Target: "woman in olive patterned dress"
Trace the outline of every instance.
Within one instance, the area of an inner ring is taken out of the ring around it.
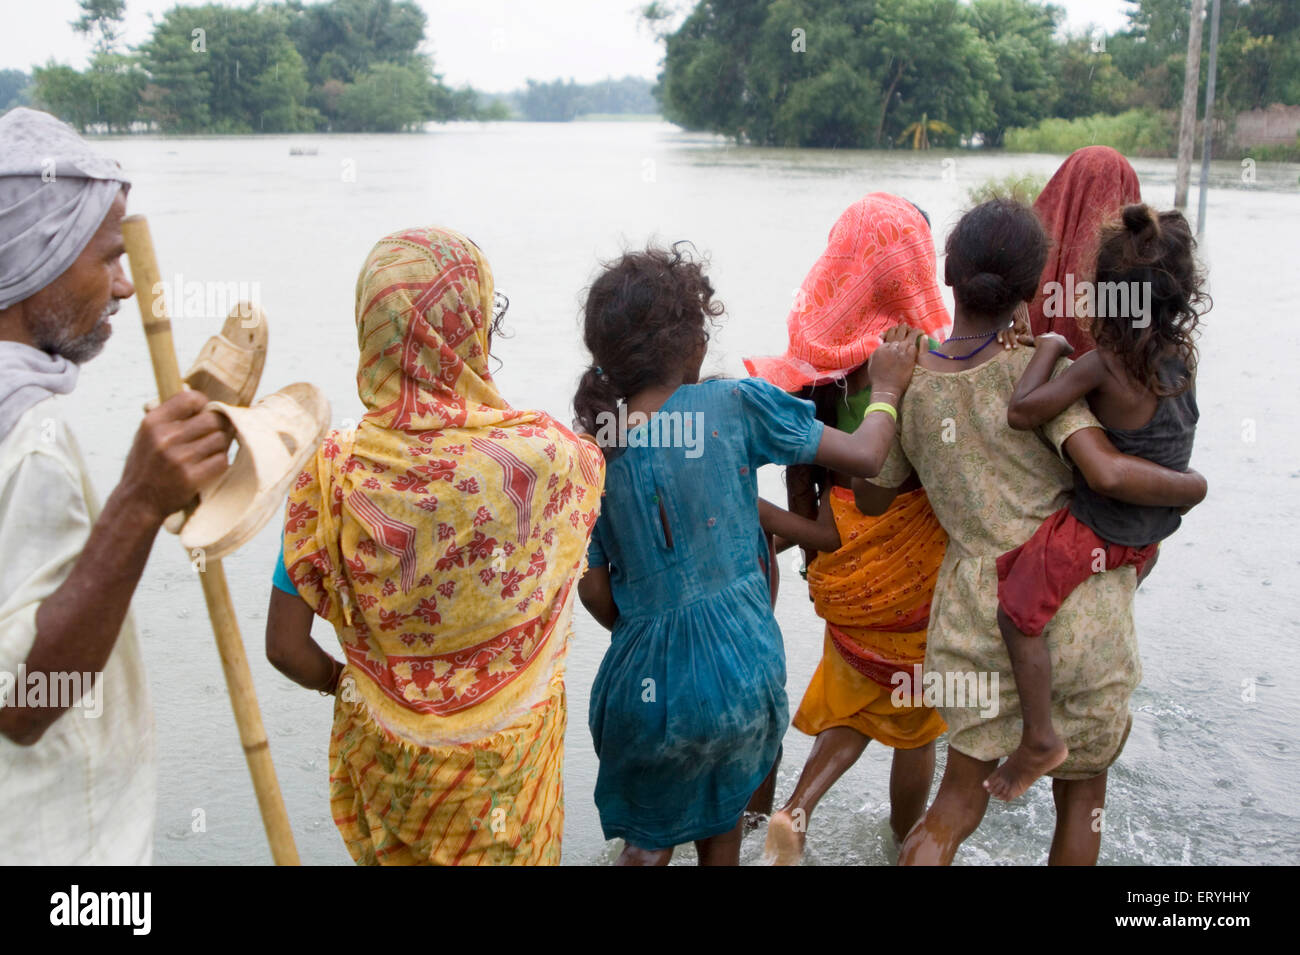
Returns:
[[[1131,503],[1191,507],[1205,497],[1205,479],[1194,471],[1180,473],[1116,452],[1083,400],[1035,431],[1014,431],[1007,423],[1007,404],[1033,350],[990,347],[1018,304],[1034,296],[1046,251],[1046,237],[1031,209],[1005,200],[995,200],[969,211],[948,238],[944,280],[954,288],[956,307],[953,335],[939,348],[921,356],[899,411],[899,432],[889,459],[872,483],[853,482],[860,509],[881,514],[903,482],[915,469],[950,540],[932,601],[925,671],[946,676],[973,675],[998,688],[992,701],[943,699],[940,711],[949,728],[948,763],[935,801],[903,842],[901,864],[947,864],[982,820],[989,796],[982,783],[1020,740],[1020,706],[1005,645],[997,625],[997,556],[1027,540],[1045,518],[1067,504],[1073,484],[1071,461],[1096,491]],[[1121,750],[1131,723],[1127,701],[1142,676],[1131,610],[1137,577],[1130,566],[1094,575],[1072,593],[1043,633],[1052,654],[1052,723],[1070,751],[1066,760],[1051,772],[1058,821],[1048,862],[1055,864],[1093,864],[1098,856],[1107,770]]]

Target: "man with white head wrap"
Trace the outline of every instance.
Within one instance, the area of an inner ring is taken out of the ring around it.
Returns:
[[[121,480],[100,512],[75,441],[62,419],[64,397],[74,388],[80,364],[97,355],[112,332],[109,318],[134,291],[121,266],[121,228],[129,182],[116,163],[96,153],[74,131],[46,113],[19,108],[0,117],[0,806],[0,859],[8,863],[144,863],[151,862],[155,793],[152,711],[129,603],[163,519],[192,501],[198,488],[225,470],[229,438],[199,392],[184,391],[145,416],[125,463]]]

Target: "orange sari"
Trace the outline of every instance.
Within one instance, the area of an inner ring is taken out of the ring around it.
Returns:
[[[834,726],[848,726],[893,748],[910,749],[926,745],[943,733],[947,727],[935,709],[911,703],[910,694],[897,694],[893,674],[903,672],[912,680],[914,668],[924,663],[930,603],[948,537],[932,513],[924,489],[900,495],[884,516],[872,517],[859,513],[848,488],[835,487],[829,498],[843,546],[835,553],[818,555],[808,568],[808,583],[817,613],[827,622],[823,656],[793,721],[797,729],[812,736]],[[896,706],[893,697],[905,695],[908,705]]]

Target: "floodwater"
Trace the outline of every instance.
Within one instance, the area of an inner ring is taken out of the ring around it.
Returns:
[[[792,296],[842,209],[868,191],[894,191],[928,209],[941,245],[975,185],[1010,172],[1052,173],[1062,157],[748,149],[658,123],[458,125],[432,128],[426,135],[103,140],[134,178],[129,209],[148,216],[167,282],[247,282],[269,315],[270,347],[262,391],[309,379],[328,393],[336,425],[357,415],[353,297],[357,271],[374,240],[397,228],[437,223],[462,230],[484,249],[509,300],[509,336],[498,344],[501,389],[515,405],[542,407],[567,420],[571,391],[585,363],[576,316],[597,260],[649,239],[689,239],[712,257],[712,278],[729,312],[712,344],[706,372],[743,375],[742,355],[779,352]],[[1205,246],[1215,307],[1204,326],[1198,396],[1202,413],[1193,464],[1210,479],[1210,498],[1187,518],[1135,602],[1145,678],[1135,696],[1132,737],[1111,775],[1101,862],[1112,864],[1277,864],[1300,858],[1300,766],[1296,758],[1300,700],[1285,675],[1300,673],[1296,594],[1300,586],[1300,427],[1294,364],[1300,345],[1293,309],[1300,295],[1293,229],[1300,220],[1299,166],[1261,165],[1253,172],[1225,162],[1214,166]],[[160,538],[135,599],[157,715],[160,764],[156,860],[165,864],[269,862],[267,848],[197,581],[178,543]],[[290,683],[266,664],[261,644],[278,530],[271,525],[226,564],[274,758],[304,863],[350,862],[330,819],[326,781],[331,702]],[[79,436],[102,497],[115,485],[141,407],[154,387],[134,302],[124,305],[106,353],[85,368],[78,390]],[[808,860],[812,864],[889,864],[895,858],[887,823],[889,751],[874,744],[828,796],[811,821]],[[565,863],[608,863],[620,846],[603,841],[592,797],[597,766],[586,724],[587,696],[608,635],[579,609],[569,657]],[[956,859],[959,864],[1042,863],[1054,823],[1049,787],[1042,782],[1014,805],[995,804]],[[822,629],[786,556],[778,614],[786,641],[792,708],[819,659]],[[176,342],[184,367],[221,319],[173,309]],[[1136,161],[1145,199],[1162,207],[1173,202],[1173,161]],[[786,736],[777,800],[789,794],[811,742],[792,728]],[[760,477],[766,497],[783,500],[779,472],[768,467]],[[745,840],[744,861],[760,859],[762,832]],[[333,630],[318,620],[314,636],[337,654]]]

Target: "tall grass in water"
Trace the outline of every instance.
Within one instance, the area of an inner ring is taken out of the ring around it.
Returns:
[[[1287,144],[1275,144],[1250,146],[1242,150],[1243,158],[1249,157],[1261,162],[1282,162],[1295,163],[1300,162],[1300,135],[1295,143]]]
[[[1176,130],[1171,117],[1145,110],[1131,110],[1117,115],[1100,114],[1070,120],[1048,119],[1033,127],[1010,129],[1005,136],[1004,144],[1007,151],[1066,154],[1090,145],[1107,145],[1128,156],[1170,156],[1176,154]]]
[[[992,177],[980,185],[968,191],[969,205],[973,207],[995,198],[1008,198],[1026,205],[1032,205],[1046,184],[1046,177],[1030,173],[1013,173],[1000,177]]]

